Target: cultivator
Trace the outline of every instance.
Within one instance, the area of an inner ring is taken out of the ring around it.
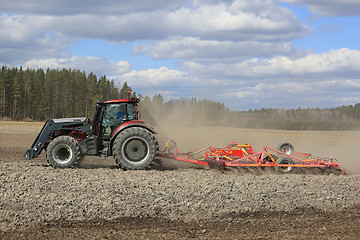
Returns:
[[[171,159],[203,165],[223,169],[230,167],[269,167],[280,173],[287,173],[291,172],[296,168],[309,168],[316,169],[341,171],[344,175],[345,173],[338,162],[336,158],[331,158],[315,157],[307,153],[300,153],[294,152],[294,146],[290,143],[282,143],[276,149],[266,146],[263,147],[261,151],[258,152],[254,151],[252,146],[248,144],[242,145],[234,142],[224,147],[208,147],[196,152],[182,153],[178,153],[178,149],[176,148],[176,144],[173,140],[169,140],[166,144],[164,151],[160,153],[159,157]]]

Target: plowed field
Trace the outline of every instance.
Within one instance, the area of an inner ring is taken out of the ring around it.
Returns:
[[[87,157],[77,166],[71,169],[54,169],[47,164],[44,152],[36,160],[27,160],[22,157],[24,153],[31,145],[41,128],[43,123],[0,122],[0,239],[197,239],[358,239],[360,235],[360,161],[357,150],[360,145],[360,132],[327,132],[238,129],[222,127],[177,128],[173,127],[157,128],[159,141],[162,146],[167,139],[175,139],[181,152],[198,150],[209,145],[222,146],[233,141],[240,143],[250,143],[258,150],[264,145],[275,147],[280,143],[286,141],[293,143],[295,150],[312,153],[319,156],[336,157],[346,171],[347,175],[319,174],[315,171],[301,172],[285,175],[278,175],[271,171],[262,172],[257,170],[235,171],[223,171],[172,161],[164,161],[164,168],[158,169],[135,171],[121,171],[111,157],[102,160],[95,157]]]

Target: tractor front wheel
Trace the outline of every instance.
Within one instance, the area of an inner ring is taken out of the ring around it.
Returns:
[[[124,170],[130,170],[143,169],[151,164],[154,159],[158,153],[159,149],[158,143],[153,134],[149,131],[143,128],[139,127],[131,127],[120,132],[114,141],[113,148],[113,152],[116,163]]]
[[[71,167],[78,162],[81,156],[81,151],[77,140],[69,136],[59,136],[50,142],[47,148],[47,159],[50,165],[55,168],[67,168]]]

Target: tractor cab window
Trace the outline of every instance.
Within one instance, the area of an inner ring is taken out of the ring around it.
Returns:
[[[134,104],[127,104],[127,109],[128,119],[131,120],[135,120],[136,118],[136,109]]]
[[[135,107],[133,104],[122,103],[118,104],[119,103],[115,104],[110,104],[106,105],[105,110],[103,117],[104,136],[105,135],[111,135],[112,131],[120,124],[126,121],[133,120],[134,120],[136,116],[136,112]]]

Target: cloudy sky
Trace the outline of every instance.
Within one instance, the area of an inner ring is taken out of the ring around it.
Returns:
[[[160,93],[168,100],[172,98],[189,98],[208,99],[225,103],[232,110],[243,110],[273,107],[281,108],[330,107],[360,103],[360,0],[165,0],[106,0],[102,1],[84,0],[1,0],[0,9],[0,65],[5,65],[9,67],[20,66],[32,68],[65,68],[78,69],[112,78],[121,85],[126,81],[137,93],[150,96]]]

